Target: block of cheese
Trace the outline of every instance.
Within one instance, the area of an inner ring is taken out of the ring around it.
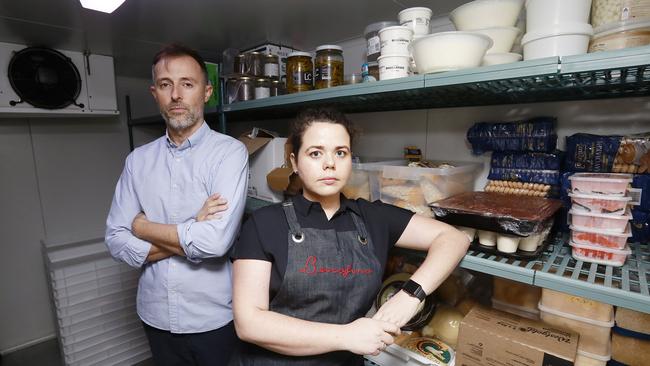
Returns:
[[[498,277],[494,277],[493,286],[493,294],[492,298],[500,302],[526,308],[537,312],[537,307],[541,297],[542,289],[539,287]]]
[[[650,340],[645,340],[622,336],[613,331],[612,336],[612,359],[618,362],[631,366],[645,366],[650,365]]]
[[[633,331],[639,333],[650,335],[650,314],[646,313],[643,313],[620,307],[616,308],[616,314],[615,319],[617,327],[622,328]]]

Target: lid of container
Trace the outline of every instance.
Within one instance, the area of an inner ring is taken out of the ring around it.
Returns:
[[[398,18],[399,18],[404,14],[405,14],[412,12],[427,12],[429,15],[430,18],[433,13],[432,10],[430,8],[422,7],[413,7],[402,10],[398,14]]]
[[[266,82],[270,79],[264,78],[257,78],[256,81],[259,82]]]
[[[289,54],[288,57],[310,57],[311,59],[311,54],[307,52],[298,51],[294,51]]]
[[[269,53],[264,55],[265,58],[270,59],[272,58],[273,60],[277,60],[279,56]]]
[[[278,84],[281,82],[278,80],[272,80],[271,83],[274,84]]]
[[[644,18],[646,19],[627,21],[623,21],[605,24],[598,27],[594,29],[594,34],[593,38],[598,38],[607,36],[612,34],[640,29],[645,28],[649,28],[650,31],[650,19]]]
[[[632,219],[632,215],[631,214],[630,215],[629,208],[624,215],[616,214],[594,213],[589,212],[577,211],[573,209],[572,208],[569,212],[570,215],[586,216],[602,218],[608,219],[623,220],[628,221]]]
[[[571,230],[575,231],[591,233],[603,235],[620,237],[624,237],[628,238],[632,236],[630,224],[628,224],[625,229],[623,233],[616,232],[612,232],[598,228],[591,228],[583,227],[572,225],[570,227]]]
[[[621,197],[619,196],[608,195],[590,194],[573,193],[569,193],[569,196],[573,198],[584,199],[594,199],[612,201],[621,201],[628,202],[632,200],[632,197],[626,196]]]
[[[377,32],[382,29],[387,27],[399,25],[400,24],[396,21],[382,21],[378,22],[372,23],[365,27],[364,32],[365,37],[368,38],[369,33]]]
[[[632,182],[633,178],[632,174],[612,173],[575,173],[569,177],[569,180],[583,181],[590,182],[600,182],[623,183],[628,183]]]
[[[587,358],[599,361],[606,362],[610,360],[611,358],[611,352],[608,352],[608,355],[605,356],[587,352],[581,349],[577,349],[577,353]]]
[[[613,248],[587,244],[580,244],[570,241],[570,246],[577,248],[603,252],[618,255],[628,255],[632,253],[632,252],[628,244],[622,249]],[[612,318],[612,327],[614,322]]]
[[[252,52],[247,52],[247,54],[256,55],[262,55],[262,52],[256,51],[250,51]]]
[[[334,45],[328,44],[326,45],[322,45],[317,47],[316,50],[317,52],[323,50],[330,50],[330,49],[334,50],[343,51],[342,47],[337,45]]]
[[[482,34],[473,32],[465,31],[445,31],[447,32],[442,32],[425,35],[421,37],[413,39],[410,44],[409,47],[413,48],[417,46],[417,44],[425,40],[438,37],[468,36],[481,38],[488,42],[488,47],[487,45],[486,50],[493,46],[494,42],[489,36]]]
[[[253,80],[253,77],[247,76],[242,76],[237,78],[239,79],[237,80]]]
[[[409,31],[412,35],[413,33],[413,29],[409,27],[405,26],[398,25],[396,26],[392,26],[384,28],[381,29],[378,33],[380,34],[386,31],[395,30],[402,30]]]
[[[593,27],[587,23],[563,23],[550,26],[549,28],[540,30],[541,31],[528,32],[524,35],[520,43],[524,45],[530,42],[545,38],[563,35],[582,35],[591,36],[594,34]]]
[[[541,301],[538,304],[538,309],[542,312],[558,316],[569,319],[578,321],[596,326],[608,328],[612,328],[615,324],[614,317],[614,312],[612,308],[611,315],[611,321],[600,321],[588,318],[586,318],[576,315],[543,305]],[[575,243],[571,243],[572,246]]]

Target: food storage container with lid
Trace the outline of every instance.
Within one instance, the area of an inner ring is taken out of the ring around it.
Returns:
[[[389,55],[383,55],[378,58],[379,66],[379,80],[386,80],[400,78],[409,76],[410,56],[398,54],[394,55],[387,54]]]
[[[313,67],[311,55],[306,52],[291,52],[287,58],[287,93],[293,93],[311,90],[313,89]]]
[[[570,242],[572,249],[572,256],[577,260],[581,260],[587,262],[595,263],[614,266],[620,266],[624,265],[628,255],[631,254],[631,249],[627,246],[622,249],[618,249],[574,243],[575,242]]]
[[[599,27],[604,25],[622,21],[630,21],[644,19],[650,19],[650,0],[592,0],[591,19],[591,24],[595,27]]]
[[[430,21],[432,14],[431,9],[424,7],[415,7],[409,8],[403,10],[398,13],[398,17],[400,25],[405,26],[413,30],[413,34],[418,36],[423,35],[429,34]]]
[[[367,55],[366,60],[367,62],[376,61],[380,54],[380,40],[378,32],[382,29],[393,26],[399,25],[399,23],[395,21],[382,21],[367,25],[364,31],[367,47]]]
[[[580,244],[599,246],[617,249],[623,249],[627,241],[632,235],[630,226],[629,225],[623,233],[613,233],[610,231],[602,230],[595,228],[579,228],[571,225],[571,237],[573,242]]]
[[[408,46],[413,37],[413,30],[405,26],[393,26],[384,28],[379,31],[379,35],[381,44],[381,55],[393,55],[410,56]]]
[[[569,193],[572,203],[572,210],[592,213],[611,214],[615,214],[624,215],[627,206],[633,198],[625,196],[624,197],[590,194]]]
[[[316,56],[314,60],[314,85],[315,89],[320,89],[343,85],[344,85],[344,69],[343,48],[337,45],[322,45],[316,48]]]
[[[612,50],[642,46],[650,44],[650,18],[631,21],[626,21],[608,24],[602,26],[594,29],[594,35],[590,43],[589,52],[594,52]]]
[[[587,298],[574,295],[546,288],[541,288],[541,300],[540,304],[549,309],[560,311],[564,313],[571,314],[579,317],[592,319],[598,321],[609,322],[613,319],[614,313],[614,307],[610,304],[608,304]]]
[[[618,233],[623,233],[625,230],[629,221],[633,218],[629,211],[623,215],[615,214],[607,214],[591,213],[574,209],[573,207],[569,212],[571,225],[579,229],[585,228],[587,229],[591,228]]]
[[[571,188],[572,193],[587,194],[609,195],[616,196],[625,196],[628,185],[632,182],[632,175],[628,174],[608,173],[575,173],[569,177]]]
[[[592,27],[587,23],[564,23],[555,25],[551,28],[547,28],[537,31],[529,31],[523,36],[522,41],[524,52],[524,60],[536,59],[540,58],[556,56],[565,56],[583,54],[587,52],[589,41],[593,33]]]
[[[526,28],[528,32],[533,32],[544,31],[553,28],[554,25],[570,23],[577,23],[588,24],[591,4],[592,0],[526,0]]]

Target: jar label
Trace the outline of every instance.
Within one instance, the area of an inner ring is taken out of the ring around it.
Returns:
[[[279,75],[279,65],[277,64],[272,63],[268,63],[264,65],[264,74],[265,76],[278,77]]]
[[[373,37],[369,38],[367,42],[368,52],[367,50],[367,55],[372,55],[380,52],[380,39],[377,35]]]
[[[332,67],[328,65],[322,65],[324,66],[316,67],[315,70],[315,76],[314,74],[315,81],[332,80],[332,74],[331,76]]]
[[[270,97],[270,88],[266,87],[256,87],[255,89],[254,96],[255,94],[255,99],[260,99]]]
[[[293,84],[296,85],[312,85],[313,81],[313,76],[312,72],[303,72],[295,71],[297,72],[293,72]]]

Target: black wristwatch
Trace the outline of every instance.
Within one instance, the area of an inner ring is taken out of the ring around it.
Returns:
[[[420,300],[420,302],[424,300],[427,296],[425,292],[422,288],[421,285],[416,282],[412,280],[408,280],[402,285],[401,289],[411,296],[416,298]]]

